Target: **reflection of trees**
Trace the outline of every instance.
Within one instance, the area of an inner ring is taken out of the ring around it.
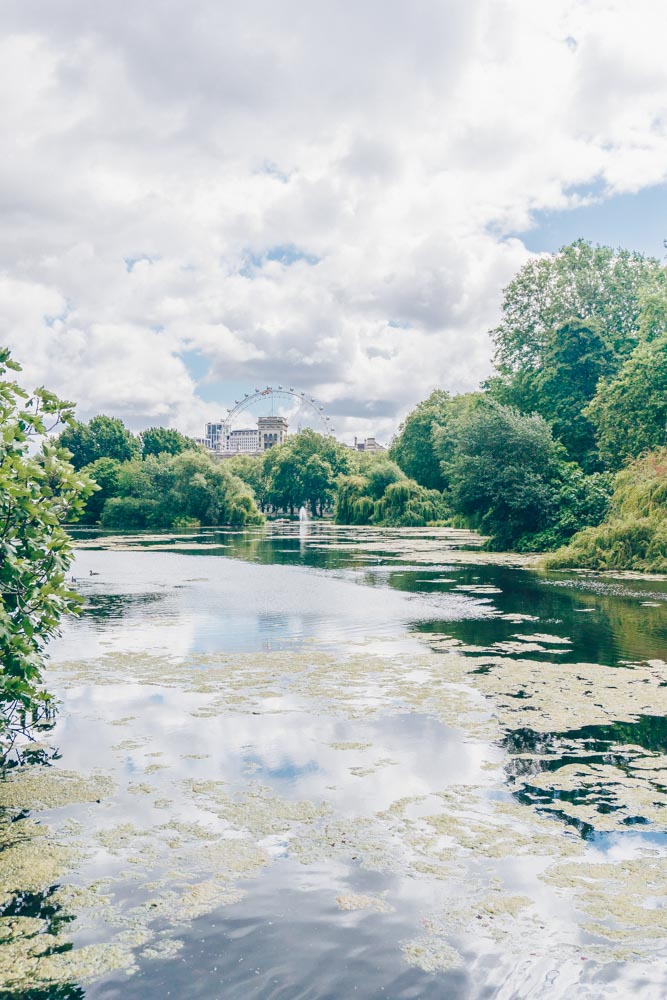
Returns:
[[[609,590],[615,585],[594,581],[595,590],[587,589],[586,581],[574,580],[504,567],[483,565],[448,567],[447,576],[455,578],[456,583],[438,583],[436,577],[442,573],[426,569],[415,572],[389,573],[388,584],[396,589],[412,592],[440,592],[467,593],[453,589],[458,585],[492,585],[502,592],[490,596],[498,615],[484,618],[442,622],[433,621],[419,624],[415,630],[426,633],[445,633],[467,645],[488,646],[521,633],[530,634],[553,622],[558,624],[557,633],[571,639],[572,647],[555,655],[562,662],[595,662],[614,666],[620,659],[637,660],[662,656],[667,642],[667,617],[664,603],[659,607],[641,606],[641,600],[656,597],[655,589],[665,586],[651,581],[652,592],[642,592],[641,583],[630,593],[618,585],[616,592]],[[540,621],[519,623],[502,620],[502,614],[524,614],[534,616]],[[521,653],[522,658],[542,659],[550,653]],[[433,583],[422,583],[432,571]],[[583,607],[592,609],[590,613],[576,610]]]
[[[0,772],[22,765],[49,765],[60,758],[61,754],[57,748],[44,744],[42,739],[54,728],[56,720],[56,708],[51,701],[40,708],[29,712],[20,705],[16,704],[5,714],[11,726],[9,737],[0,756]]]
[[[141,613],[165,599],[166,594],[158,592],[144,593],[115,594],[103,593],[86,594],[85,616],[99,621],[117,620],[135,612]]]
[[[616,793],[614,789],[582,787],[578,789],[548,788],[532,784],[531,777],[546,771],[555,772],[567,765],[606,765],[615,767],[627,774],[632,775],[632,762],[638,753],[632,749],[625,751],[623,747],[642,747],[646,752],[659,753],[667,752],[667,719],[659,716],[643,716],[634,721],[587,726],[563,732],[544,733],[525,728],[508,732],[501,745],[511,755],[504,769],[517,802],[539,809],[549,805],[549,815],[557,817],[577,830],[584,839],[592,839],[596,832],[594,825],[569,815],[566,811],[552,808],[558,802],[593,806],[598,813],[607,814],[621,810],[621,806],[615,803]],[[648,824],[648,820],[640,815],[624,818],[623,822],[627,827]]]
[[[576,746],[581,742],[581,751],[586,751],[586,760],[591,761],[591,754],[602,754],[607,761],[615,746],[639,746],[648,751],[659,753],[667,752],[667,718],[660,716],[640,716],[637,720],[591,725],[563,732],[544,733],[525,728],[509,732],[502,742],[502,746],[511,754],[533,754],[537,755],[552,754],[559,760],[568,755],[567,744]],[[540,761],[548,767],[542,769],[553,769],[548,761]]]
[[[0,917],[15,917],[39,919],[45,923],[42,933],[50,935],[57,935],[63,926],[71,922],[76,918],[72,915],[64,913],[61,905],[53,900],[54,894],[61,888],[57,884],[47,888],[40,892],[15,891],[8,902],[0,907]],[[58,946],[57,951],[67,951],[72,950],[72,944]],[[49,948],[47,943],[44,954],[54,954],[54,949]]]
[[[362,564],[357,553],[333,548],[316,548],[318,542],[317,525],[311,524],[310,544],[303,545],[299,530],[299,526],[296,522],[288,527],[274,525],[270,522],[262,529],[243,532],[221,534],[225,545],[224,555],[260,564],[303,565],[320,569],[334,569]]]
[[[70,942],[63,942],[58,936],[63,928],[76,918],[72,915],[64,912],[62,906],[53,899],[60,886],[54,885],[40,892],[15,891],[9,900],[0,907],[0,918],[28,918],[40,920],[42,924],[41,929],[25,935],[28,939],[38,938],[43,948],[34,954],[34,959],[37,963],[41,957],[71,951],[73,946]],[[86,992],[79,986],[72,983],[64,983],[0,990],[0,1000],[84,1000]],[[49,943],[52,937],[54,944]]]

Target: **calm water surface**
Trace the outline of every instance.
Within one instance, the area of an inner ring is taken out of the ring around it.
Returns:
[[[48,682],[62,703],[49,743],[59,751],[48,767],[30,769],[47,780],[5,801],[5,821],[38,822],[41,854],[70,852],[41,888],[6,874],[3,919],[32,934],[33,982],[5,972],[5,998],[91,1000],[179,998],[305,998],[660,997],[667,995],[667,582],[555,573],[486,562],[465,534],[446,530],[378,530],[273,524],[264,529],[116,538],[83,533],[74,571],[86,606],[52,648]],[[6,931],[0,951],[17,946]]]

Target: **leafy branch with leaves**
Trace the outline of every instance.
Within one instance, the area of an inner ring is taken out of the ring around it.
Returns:
[[[48,434],[61,424],[73,424],[73,406],[42,387],[29,394],[13,378],[21,369],[6,350],[0,350],[0,764],[6,765],[21,759],[21,746],[52,718],[54,701],[41,683],[46,643],[58,630],[62,616],[77,611],[82,600],[67,583],[67,574],[73,558],[73,545],[63,525],[81,515],[86,498],[97,488],[89,476],[73,469],[68,450],[50,441]]]

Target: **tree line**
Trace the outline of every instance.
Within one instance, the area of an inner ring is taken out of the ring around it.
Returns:
[[[307,429],[261,455],[240,455],[220,463],[178,431],[154,427],[134,436],[116,419],[101,415],[86,424],[74,423],[61,434],[59,444],[70,451],[75,469],[84,469],[101,487],[87,502],[83,520],[111,529],[162,528],[187,524],[258,523],[263,512],[291,514],[305,503],[314,516],[333,515],[339,523],[414,526],[443,523],[474,528],[488,536],[490,547],[526,551],[551,551],[567,543],[580,529],[597,527],[616,510],[616,475],[644,455],[667,444],[667,271],[656,258],[578,241],[553,254],[529,260],[504,291],[499,325],[491,332],[494,348],[494,372],[477,391],[456,395],[437,387],[407,417],[387,453],[366,456]],[[657,565],[654,550],[647,565]]]

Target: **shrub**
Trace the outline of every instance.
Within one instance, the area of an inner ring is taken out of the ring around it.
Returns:
[[[111,497],[105,501],[100,522],[102,529],[122,531],[127,530],[143,530],[159,526],[159,501],[134,497]]]
[[[544,562],[548,568],[580,567],[602,570],[637,570],[659,572],[667,572],[667,448],[662,447],[644,455],[616,475],[614,490],[607,519],[597,527],[586,528],[575,535],[568,546],[561,549]]]

